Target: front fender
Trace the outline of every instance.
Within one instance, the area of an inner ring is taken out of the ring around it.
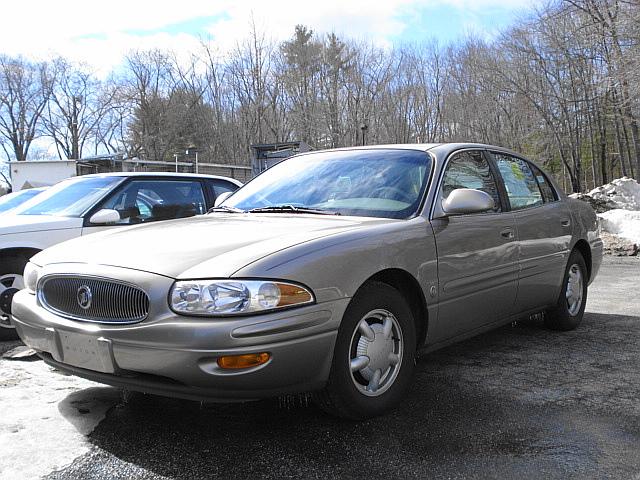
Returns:
[[[273,253],[242,268],[234,273],[232,277],[261,277],[283,279],[298,282],[308,286],[312,289],[319,303],[353,296],[366,280],[380,271],[388,269],[401,269],[414,276],[421,286],[424,297],[428,299],[428,291],[431,285],[437,285],[437,261],[434,238],[430,224],[422,216],[409,220],[392,222],[367,228],[358,229],[314,240]]]

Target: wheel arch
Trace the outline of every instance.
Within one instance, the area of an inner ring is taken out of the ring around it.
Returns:
[[[397,268],[390,268],[378,272],[370,277],[359,287],[358,291],[366,285],[372,282],[378,282],[386,284],[396,289],[406,300],[413,314],[416,330],[417,347],[419,347],[424,344],[428,328],[428,312],[426,299],[423,291],[418,281],[412,274],[405,270]]]
[[[13,257],[23,257],[27,259],[27,260],[41,251],[40,249],[31,247],[13,247],[9,248],[0,249],[0,258]]]
[[[592,268],[592,254],[591,249],[587,241],[583,239],[579,239],[576,243],[573,248],[574,251],[578,251],[582,256],[585,262],[587,269],[587,276],[589,282],[591,280]]]

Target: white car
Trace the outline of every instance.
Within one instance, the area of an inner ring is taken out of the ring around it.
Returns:
[[[206,213],[214,204],[217,197],[226,192],[232,192],[242,186],[241,182],[231,178],[207,175],[168,173],[131,173],[121,172],[73,177],[53,186],[0,218],[0,327],[11,328],[10,316],[12,296],[24,286],[22,274],[28,259],[40,251],[61,242],[109,228],[185,217]]]
[[[40,187],[38,188],[34,188],[22,190],[4,195],[5,196],[0,197],[0,215],[10,213],[24,203],[44,191],[48,187]]]

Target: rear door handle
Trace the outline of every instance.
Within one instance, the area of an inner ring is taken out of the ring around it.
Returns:
[[[569,227],[570,225],[570,220],[562,220],[561,223],[562,226],[565,227]]]
[[[510,239],[514,238],[514,234],[512,229],[510,228],[504,228],[500,233],[501,236],[505,238]]]

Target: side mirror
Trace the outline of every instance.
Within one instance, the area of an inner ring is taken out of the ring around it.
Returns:
[[[118,211],[111,209],[101,209],[91,216],[89,220],[90,223],[96,225],[110,224],[118,222],[121,219],[120,214]]]
[[[443,210],[447,215],[461,215],[485,212],[493,209],[495,205],[493,198],[485,192],[479,190],[462,188],[453,190],[442,204]]]
[[[214,203],[215,208],[216,207],[222,204],[225,200],[231,196],[233,192],[223,192],[217,197]]]

